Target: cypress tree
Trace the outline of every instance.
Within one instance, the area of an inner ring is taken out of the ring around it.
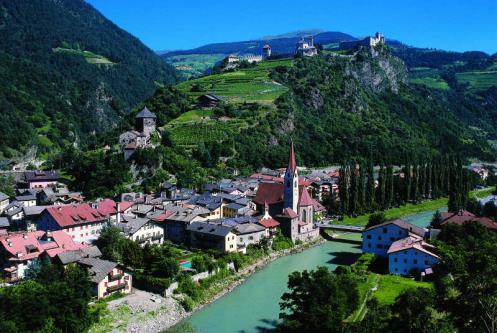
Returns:
[[[368,163],[367,178],[366,192],[367,208],[369,211],[373,211],[375,207],[375,186],[374,171],[374,167],[372,162],[371,159]]]
[[[352,161],[352,162],[349,167],[350,173],[350,187],[349,194],[350,198],[349,203],[349,214],[353,215],[357,213],[358,211],[358,187],[357,166],[355,161]]]
[[[405,194],[405,202],[407,203],[410,201],[411,197],[411,181],[412,183],[411,174],[411,167],[409,163],[410,162],[407,162],[404,168],[404,176],[405,184],[404,188]]]
[[[349,185],[348,174],[347,165],[345,164],[343,165],[342,165],[339,171],[339,194],[341,206],[342,213],[346,215],[349,205]]]

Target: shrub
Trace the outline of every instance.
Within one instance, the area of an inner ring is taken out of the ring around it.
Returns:
[[[179,302],[181,306],[185,309],[185,311],[189,312],[193,310],[194,306],[194,301],[190,297],[185,295]]]
[[[170,279],[166,278],[161,278],[143,274],[136,272],[133,275],[133,284],[135,288],[159,294],[163,294],[167,288],[169,288],[171,283]]]

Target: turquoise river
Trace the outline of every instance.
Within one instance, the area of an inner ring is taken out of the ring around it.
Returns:
[[[348,242],[329,241],[321,245],[310,248],[300,253],[280,258],[269,264],[265,268],[249,277],[245,282],[223,297],[195,313],[187,320],[195,329],[197,333],[255,333],[266,332],[272,328],[278,319],[280,297],[286,290],[287,277],[291,272],[314,269],[318,266],[325,266],[333,269],[338,265],[350,265],[361,253],[360,245]],[[430,211],[406,217],[404,219],[419,226],[427,226],[434,212]],[[360,234],[349,234],[342,237],[351,240],[360,240]]]

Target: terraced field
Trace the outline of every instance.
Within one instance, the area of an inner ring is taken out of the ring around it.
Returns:
[[[443,79],[441,77],[438,70],[427,67],[418,67],[410,69],[410,82],[414,84],[421,84],[434,89],[440,89],[444,90],[449,89],[447,82]]]
[[[191,54],[189,55],[177,55],[165,58],[166,62],[170,63],[172,65],[177,69],[188,77],[192,77],[200,75],[204,73],[208,69],[213,67],[217,62],[222,60],[227,55],[221,54]]]
[[[459,82],[464,82],[469,84],[469,90],[474,92],[475,91],[480,91],[485,90],[493,86],[497,86],[497,70],[489,70],[485,71],[474,71],[459,73],[456,74],[456,77]]]
[[[253,67],[225,73],[212,75],[184,82],[178,85],[179,89],[193,97],[197,97],[203,94],[208,93],[216,94],[224,98],[229,102],[241,103],[242,102],[257,102],[263,104],[272,104],[276,98],[288,90],[286,87],[276,82],[272,81],[269,77],[269,70],[278,66],[291,66],[292,59],[290,59],[264,61]],[[198,91],[192,91],[193,85],[198,86]]]

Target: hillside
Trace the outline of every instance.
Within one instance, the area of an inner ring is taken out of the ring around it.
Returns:
[[[226,157],[228,166],[257,168],[263,166],[279,167],[284,164],[287,143],[293,139],[300,154],[301,163],[310,166],[328,165],[352,157],[371,157],[377,162],[386,160],[399,162],[408,157],[414,159],[441,154],[459,153],[467,157],[494,159],[495,155],[485,140],[495,140],[496,113],[494,107],[489,105],[487,115],[480,101],[472,95],[459,94],[452,91],[431,90],[423,86],[410,83],[407,69],[400,59],[390,54],[389,49],[383,48],[377,52],[362,51],[352,57],[327,54],[312,58],[265,61],[251,68],[211,75],[181,83],[175,89],[192,106],[197,96],[203,93],[215,93],[224,98],[224,106],[212,109],[187,108],[162,126],[170,146],[183,149],[187,148],[186,152],[206,149],[214,161],[220,157]],[[154,109],[164,92],[160,92],[144,103]],[[261,78],[268,84],[281,86],[275,94],[261,87]],[[218,146],[229,147],[227,155],[220,154]],[[193,157],[200,159],[194,152]]]
[[[153,94],[159,84],[178,82],[177,72],[138,40],[109,21],[83,0],[0,0],[0,110],[0,159],[9,158],[34,146],[41,153],[57,150],[60,145],[86,143],[93,141],[92,134],[106,131],[114,126],[119,118],[139,102]]]

